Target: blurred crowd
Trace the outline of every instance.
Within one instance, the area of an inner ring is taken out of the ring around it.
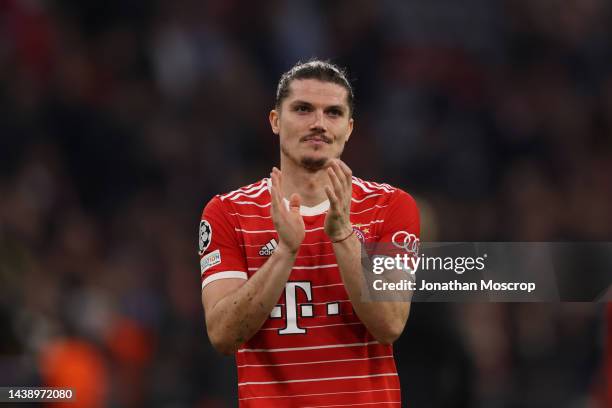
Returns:
[[[611,241],[612,225],[612,4],[606,0],[312,1],[179,0],[170,2],[135,0],[0,0],[0,385],[75,385],[80,392],[78,406],[224,407],[236,405],[236,375],[233,361],[214,352],[207,341],[201,304],[197,254],[197,229],[202,208],[211,197],[263,178],[279,160],[278,144],[267,123],[279,75],[300,59],[327,58],[347,68],[356,91],[355,131],[343,157],[358,177],[391,183],[413,194],[420,206],[424,241]],[[415,304],[405,332],[395,347],[405,401],[413,407],[481,406],[485,407],[598,406],[612,381],[601,374],[604,323],[602,304],[421,304]]]

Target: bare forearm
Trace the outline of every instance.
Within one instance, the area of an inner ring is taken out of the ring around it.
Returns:
[[[355,311],[370,333],[380,342],[384,344],[389,344],[396,340],[403,330],[408,317],[410,302],[381,302],[363,301],[363,291],[368,283],[365,278],[361,261],[361,244],[355,235],[346,240],[334,245],[334,250],[345,287]]]
[[[243,285],[217,302],[207,316],[207,324],[209,335],[217,343],[216,347],[221,351],[227,354],[235,352],[241,345],[252,337],[260,328],[268,317],[272,309],[276,304],[284,288],[294,263],[296,255],[279,246],[264,265]]]

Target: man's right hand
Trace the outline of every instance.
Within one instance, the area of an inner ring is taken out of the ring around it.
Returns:
[[[279,248],[284,247],[292,254],[296,254],[305,236],[305,225],[300,212],[301,197],[295,193],[290,197],[289,204],[289,209],[287,209],[284,203],[281,187],[282,172],[274,166],[271,175],[272,184],[271,187],[271,216],[276,230],[279,236]]]

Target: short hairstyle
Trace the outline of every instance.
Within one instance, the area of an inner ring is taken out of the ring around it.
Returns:
[[[324,82],[329,82],[337,84],[341,86],[347,90],[347,101],[351,115],[354,109],[354,96],[352,87],[347,78],[345,70],[330,62],[316,59],[313,59],[303,63],[299,61],[288,71],[283,74],[280,79],[277,88],[275,105],[278,110],[284,99],[288,97],[289,93],[289,86],[293,80],[314,79]]]

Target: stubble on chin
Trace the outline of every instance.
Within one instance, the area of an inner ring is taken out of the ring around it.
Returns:
[[[323,169],[327,167],[328,164],[331,157],[324,157],[316,158],[309,156],[296,157],[294,154],[290,153],[286,147],[281,144],[280,148],[283,155],[296,164],[300,166],[309,172],[314,173]],[[338,159],[341,158],[342,150],[333,156]]]
[[[328,160],[327,158],[321,158],[315,159],[311,157],[302,157],[300,161],[301,166],[310,172],[315,172],[320,170],[324,168]]]
[[[322,169],[326,166],[328,160],[329,159],[325,157],[321,158],[315,158],[307,156],[297,157],[293,154],[288,151],[285,147],[281,145],[281,152],[290,160],[310,172],[316,172]]]

